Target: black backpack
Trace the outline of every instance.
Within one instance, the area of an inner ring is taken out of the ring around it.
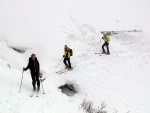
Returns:
[[[70,56],[73,56],[73,51],[74,50],[70,49]]]

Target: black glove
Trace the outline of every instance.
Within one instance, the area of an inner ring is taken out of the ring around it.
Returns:
[[[23,71],[26,71],[26,68],[23,67]]]
[[[38,76],[41,78],[42,78],[42,75]]]
[[[103,40],[103,37],[102,38]]]
[[[62,56],[65,57],[65,55]]]

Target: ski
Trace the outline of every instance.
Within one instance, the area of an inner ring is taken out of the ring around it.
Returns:
[[[94,54],[106,55],[108,54],[105,53],[96,53]]]
[[[65,73],[66,75],[67,69],[66,69],[62,71],[57,74],[61,74]]]
[[[57,73],[61,73],[66,71],[68,69],[62,69],[62,70],[55,72]]]
[[[34,90],[30,96],[30,97],[34,97],[32,96],[36,93],[35,92]]]
[[[109,55],[111,54],[101,53],[96,53],[94,54],[99,54],[99,56],[105,55]]]
[[[103,54],[101,53],[94,53],[97,54]]]
[[[65,73],[74,69],[72,68],[70,69],[66,69],[58,73],[59,74],[63,74],[63,73],[67,74]]]
[[[67,69],[63,69],[58,71],[55,73],[59,73]]]
[[[99,56],[107,55],[111,55],[109,54],[99,54]]]

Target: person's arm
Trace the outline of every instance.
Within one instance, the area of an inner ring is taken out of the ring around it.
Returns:
[[[70,51],[70,48],[69,48],[68,53],[68,57],[69,59],[71,55]]]
[[[42,74],[40,72],[40,65],[37,59],[38,71],[39,77],[42,78]]]
[[[29,69],[30,65],[30,58],[27,66],[25,69],[25,71]]]
[[[66,57],[66,50],[64,50],[64,54],[63,57]]]
[[[40,72],[40,65],[37,59],[38,69],[39,74]]]
[[[25,67],[27,68],[23,67],[23,71],[25,71],[29,68],[30,62],[29,60],[27,67]]]

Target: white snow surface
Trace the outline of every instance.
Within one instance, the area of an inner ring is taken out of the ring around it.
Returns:
[[[150,113],[150,65],[150,40],[149,36],[150,32],[149,20],[150,20],[150,0],[119,0],[56,0],[1,0],[0,3],[0,90],[0,113],[84,113],[86,112],[79,108],[84,98],[93,102],[95,107],[99,107],[103,101],[107,104],[105,110],[109,113],[114,113],[116,109],[120,113]],[[23,73],[23,77],[21,93],[19,91],[22,74],[22,68],[27,66],[28,62],[28,59],[32,53],[35,53],[40,63],[41,72],[46,79],[43,84],[46,95],[42,93],[42,86],[38,99],[36,96],[30,97],[32,90],[31,76],[29,70]],[[99,43],[102,36],[99,31],[110,30],[134,30],[132,29],[143,30],[143,32],[125,32],[114,35],[111,36],[110,49],[111,55],[104,55],[100,56],[93,52],[102,52],[101,47],[104,42]],[[54,72],[65,68],[62,61],[57,68],[56,67],[63,55],[63,48],[66,43],[71,49],[72,47],[74,53],[71,59],[73,70],[61,75]],[[74,85],[77,92],[74,96],[70,97],[62,93],[59,87],[67,83],[75,84]],[[22,50],[22,52],[15,51],[14,49]],[[95,50],[98,44],[100,46]]]

